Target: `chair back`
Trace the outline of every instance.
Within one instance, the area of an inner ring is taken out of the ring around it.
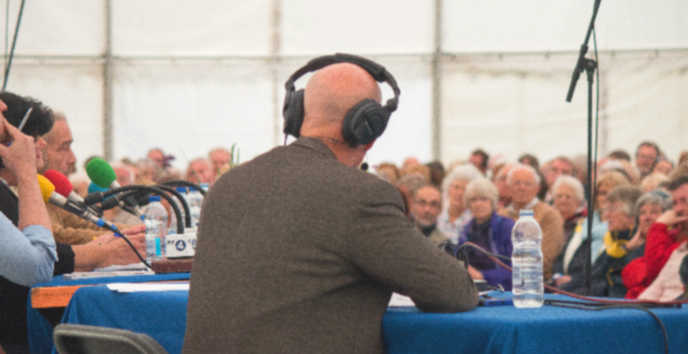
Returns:
[[[61,323],[56,326],[53,334],[55,346],[58,353],[63,354],[94,354],[99,353],[138,354],[167,354],[167,352],[156,340],[145,334],[122,329],[85,325]]]

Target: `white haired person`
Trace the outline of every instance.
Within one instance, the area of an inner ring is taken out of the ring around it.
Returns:
[[[454,252],[458,258],[462,258],[467,265],[470,276],[475,280],[484,280],[492,286],[501,286],[506,290],[510,290],[512,284],[510,271],[498,265],[485,254],[472,247],[461,247],[468,241],[494,254],[510,257],[512,252],[511,231],[515,222],[511,219],[497,214],[496,210],[498,195],[497,189],[492,182],[485,178],[481,177],[470,182],[467,186],[464,195],[465,204],[472,214],[472,218],[465,227],[459,240],[458,252]],[[506,263],[510,265],[510,261],[502,261]]]
[[[518,164],[508,172],[507,181],[511,196],[511,204],[503,210],[503,215],[516,220],[521,209],[533,210],[534,217],[540,226],[542,231],[542,240],[541,245],[543,256],[543,271],[546,280],[552,276],[552,269],[554,262],[559,255],[565,243],[563,225],[563,219],[557,210],[537,198],[537,194],[540,184],[540,179],[536,171],[529,165]]]
[[[442,183],[442,192],[443,208],[437,220],[437,226],[440,231],[449,236],[451,242],[455,244],[460,236],[465,226],[470,220],[472,216],[470,211],[464,202],[464,197],[466,186],[474,179],[481,176],[480,172],[476,167],[471,164],[463,164],[455,167],[444,179]]]

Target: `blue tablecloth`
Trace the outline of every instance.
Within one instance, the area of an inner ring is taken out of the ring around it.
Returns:
[[[658,323],[647,313],[633,309],[615,309],[600,311],[590,311],[562,308],[547,305],[538,309],[517,309],[510,305],[480,307],[467,313],[452,314],[432,314],[420,312],[414,308],[392,308],[387,311],[382,326],[387,353],[553,353],[557,354],[570,353],[663,353],[663,337]],[[171,353],[180,353],[183,342],[188,295],[186,291],[123,293],[112,292],[103,286],[81,288],[75,293],[63,317],[64,322],[89,324],[129,329],[149,334]],[[671,354],[688,353],[688,308],[652,308],[667,328]],[[548,299],[565,297],[547,295]]]
[[[511,305],[480,307],[474,311],[458,314],[434,314],[422,313],[413,308],[388,309],[383,322],[385,344],[388,353],[551,353],[557,354],[572,353],[600,354],[627,353],[659,354],[664,352],[663,336],[659,325],[649,314],[635,309],[614,309],[595,311],[563,308],[546,305],[538,309],[517,309]],[[688,353],[688,308],[654,308],[650,310],[660,317],[667,330],[669,338],[669,353]]]
[[[85,278],[72,280],[57,276],[50,282],[33,285],[33,287],[45,287],[75,285],[102,284],[118,282],[141,282],[156,281],[179,280],[189,280],[189,273],[171,273],[165,274],[106,277]],[[27,326],[29,336],[28,340],[32,353],[47,353],[51,352],[53,347],[52,334],[53,329],[50,323],[40,314],[38,310],[31,307],[31,296],[29,295],[27,306]],[[114,301],[112,307],[119,311],[123,309]],[[183,292],[186,300],[188,292]],[[94,309],[94,313],[99,313],[100,310]],[[186,301],[183,307],[185,312],[186,307]],[[64,311],[66,316],[68,311]],[[185,313],[184,314],[184,323],[185,321]],[[127,328],[126,326],[120,328]]]

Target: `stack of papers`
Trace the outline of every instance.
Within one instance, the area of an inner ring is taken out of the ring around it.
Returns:
[[[124,293],[137,292],[166,291],[189,291],[189,282],[160,283],[162,282],[142,282],[140,283],[113,283],[107,284],[108,289],[112,291]]]

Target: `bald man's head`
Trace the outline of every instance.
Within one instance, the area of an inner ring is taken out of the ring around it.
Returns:
[[[314,74],[310,79],[305,89],[304,100],[304,120],[300,135],[309,136],[325,136],[341,140],[341,123],[349,109],[364,99],[369,98],[381,102],[381,91],[375,79],[364,69],[356,65],[348,63],[340,63],[327,66]]]

